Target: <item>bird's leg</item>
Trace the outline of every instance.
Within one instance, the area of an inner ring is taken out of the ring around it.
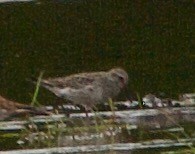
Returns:
[[[91,112],[93,112],[93,110],[91,106],[91,105],[88,104],[86,107],[86,105],[84,106],[85,110],[85,114],[88,121],[90,122],[89,110]]]
[[[88,110],[85,110],[86,117],[89,119],[89,117]]]
[[[58,98],[56,97],[54,101],[53,110],[55,114],[58,114]]]
[[[67,113],[63,105],[64,104],[63,101],[65,100],[60,99],[62,98],[56,97],[55,101],[54,110],[54,111],[57,115],[59,112],[59,105],[60,105],[63,113],[66,114],[67,114]]]
[[[89,113],[88,115],[89,108],[85,106],[84,105],[86,118],[90,119],[89,118]]]

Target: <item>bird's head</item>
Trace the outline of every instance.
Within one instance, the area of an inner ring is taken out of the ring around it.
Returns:
[[[126,71],[121,68],[113,68],[115,69],[111,69],[109,72],[113,79],[119,83],[120,88],[122,88],[127,85],[128,81],[128,75]]]

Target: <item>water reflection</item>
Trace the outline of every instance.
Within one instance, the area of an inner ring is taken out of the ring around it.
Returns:
[[[83,152],[87,153],[94,152],[106,153],[112,151],[117,153],[129,151],[134,152],[141,152],[144,148],[148,151],[154,151],[157,153],[160,148],[160,151],[165,151],[171,148],[187,148],[192,147],[195,140],[194,137],[194,124],[190,122],[194,120],[194,107],[190,107],[186,108],[180,108],[164,109],[164,115],[162,110],[152,109],[125,111],[116,111],[115,114],[116,118],[114,120],[111,112],[106,112],[90,113],[90,121],[87,120],[84,113],[77,113],[71,114],[69,118],[63,115],[40,116],[32,117],[29,124],[29,121],[17,122],[0,122],[0,131],[9,134],[23,130],[23,134],[18,141],[19,145],[24,148],[39,148],[50,147],[50,149],[43,149],[46,151],[52,151],[58,153],[62,151],[71,153],[76,152],[78,153]],[[57,149],[51,147],[59,147]],[[34,150],[39,153],[40,151]],[[8,128],[9,126],[12,130]]]

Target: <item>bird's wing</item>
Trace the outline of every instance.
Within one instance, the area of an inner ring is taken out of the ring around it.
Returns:
[[[88,74],[84,73],[80,73],[82,74],[72,75],[67,77],[57,78],[52,78],[45,80],[43,80],[43,84],[44,83],[54,87],[61,88],[68,87],[76,89],[79,89],[84,87],[88,85],[91,85],[98,80],[101,76],[101,74],[97,73],[92,73]]]

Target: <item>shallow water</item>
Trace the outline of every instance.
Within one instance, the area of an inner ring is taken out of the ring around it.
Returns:
[[[38,150],[17,151],[13,151],[13,153],[40,153],[44,152],[55,153],[89,153],[93,152],[102,153],[114,152],[119,153],[125,153],[129,152],[134,153],[145,153],[149,152],[158,153],[169,151],[169,150],[188,149],[193,146],[195,141],[194,130],[195,125],[194,120],[195,113],[194,107],[180,108],[164,109],[164,118],[162,118],[162,109],[158,110],[154,109],[137,110],[127,111],[116,111],[114,120],[111,112],[105,112],[89,113],[90,119],[86,118],[85,114],[77,113],[71,114],[69,118],[63,115],[41,116],[32,117],[29,121],[19,121],[1,122],[0,125],[1,144],[0,148],[3,150],[20,149],[32,148]],[[12,141],[12,145],[6,143]],[[57,148],[51,148],[53,147],[59,147]],[[39,150],[40,147],[43,150]],[[39,128],[37,132],[37,127]]]

